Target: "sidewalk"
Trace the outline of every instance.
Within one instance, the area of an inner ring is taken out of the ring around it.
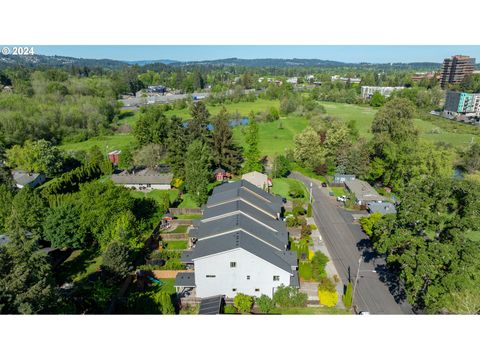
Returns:
[[[318,226],[315,222],[313,217],[307,217],[306,220],[308,225],[314,224],[313,225],[317,226],[317,230],[313,230],[311,235],[313,242],[312,250],[315,252],[320,251],[324,254],[330,259],[331,257],[319,231]],[[330,260],[327,264],[325,269],[328,277],[332,279],[336,276],[339,281],[336,285],[336,289],[339,296],[338,297],[337,308],[345,309],[342,299],[344,289],[344,285],[339,274],[332,261]]]

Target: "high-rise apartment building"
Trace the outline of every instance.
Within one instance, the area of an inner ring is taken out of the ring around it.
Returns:
[[[475,59],[468,56],[456,55],[449,58],[446,58],[443,63],[441,77],[440,79],[441,87],[444,88],[449,84],[456,84],[461,82],[466,75],[473,73],[475,66]]]

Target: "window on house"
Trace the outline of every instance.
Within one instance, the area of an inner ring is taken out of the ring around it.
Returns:
[[[261,290],[259,288],[255,288],[255,292],[259,292]]]
[[[273,281],[279,281],[280,280],[280,276],[276,275],[273,276]]]
[[[234,288],[233,287],[232,292],[236,292],[237,290],[238,289]]]
[[[215,275],[206,275],[206,278],[214,278],[217,276]]]
[[[250,280],[250,275],[248,275],[246,276],[247,280]]]
[[[232,268],[236,268],[236,262],[230,262],[230,267]]]

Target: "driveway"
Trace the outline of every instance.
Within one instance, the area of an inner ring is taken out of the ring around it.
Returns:
[[[361,259],[359,276],[354,298],[354,303],[360,311],[367,311],[373,314],[407,314],[412,313],[410,307],[405,301],[404,295],[394,277],[386,269],[384,258],[375,253],[372,249],[370,241],[362,231],[359,225],[353,223],[352,213],[339,207],[325,188],[321,188],[320,183],[296,172],[289,176],[301,181],[309,188],[312,182],[312,193],[314,200],[312,209],[314,218],[319,227],[320,232],[343,283],[346,284],[350,281],[354,283],[359,265],[359,259]],[[353,212],[357,214],[362,212]]]

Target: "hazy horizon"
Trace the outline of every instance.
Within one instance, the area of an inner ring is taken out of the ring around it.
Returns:
[[[153,45],[149,46],[141,45],[64,45],[60,46],[52,45],[33,45],[36,54],[52,56],[54,55],[93,59],[108,59],[122,61],[148,61],[157,60],[194,61],[204,61],[230,58],[251,59],[269,58],[276,59],[314,59],[353,63],[365,62],[370,63],[394,63],[431,62],[438,63],[442,62],[444,58],[459,54],[480,58],[480,46],[432,45]]]

